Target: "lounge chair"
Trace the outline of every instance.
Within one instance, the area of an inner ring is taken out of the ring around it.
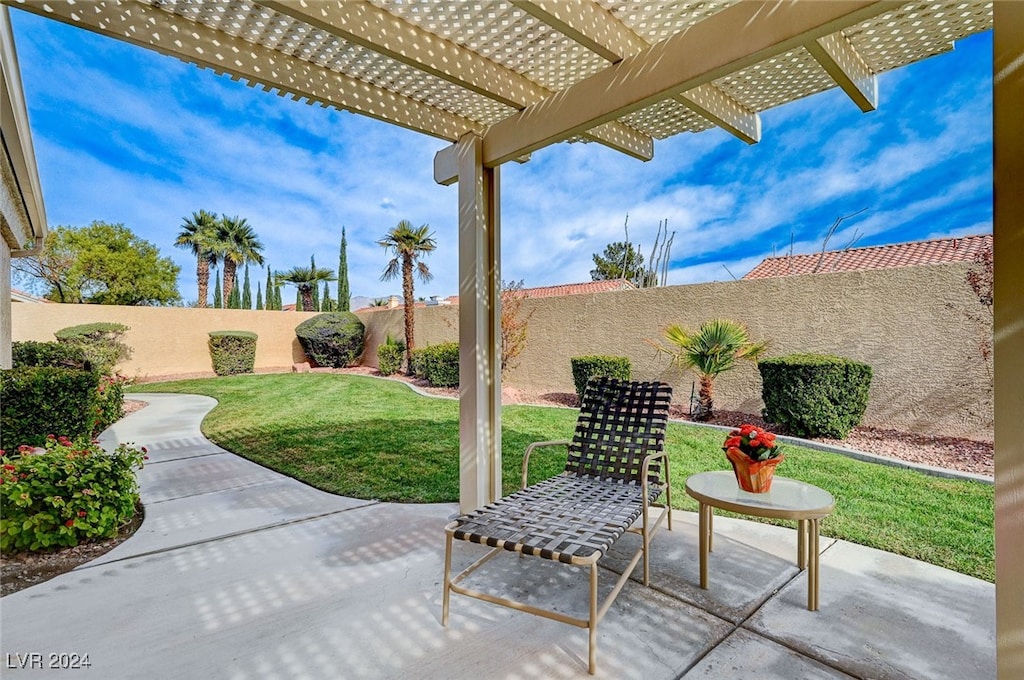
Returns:
[[[531,443],[524,455],[521,490],[456,519],[445,527],[446,538],[442,625],[448,625],[450,591],[589,629],[589,673],[596,671],[596,627],[642,558],[644,586],[649,584],[649,542],[665,518],[671,531],[668,458],[664,451],[664,436],[672,388],[659,382],[629,382],[601,377],[592,379],[586,388],[573,440]],[[583,619],[458,585],[461,581],[503,550],[591,569],[589,615]],[[639,532],[643,541],[607,598],[598,606],[598,562],[625,531]],[[527,487],[528,460],[535,448],[566,445],[568,454],[564,473]],[[450,575],[453,538],[489,546],[494,549],[455,576]],[[654,520],[647,509],[664,491],[667,501]]]

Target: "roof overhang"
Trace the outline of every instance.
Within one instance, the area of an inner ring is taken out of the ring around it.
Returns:
[[[41,248],[47,232],[46,219],[30,130],[8,11],[7,7],[0,7],[0,111],[0,211],[0,235],[10,248],[12,257],[22,257],[37,253]]]

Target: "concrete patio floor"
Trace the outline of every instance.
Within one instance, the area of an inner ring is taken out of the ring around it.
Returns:
[[[66,670],[50,669],[51,655],[88,655],[90,667],[82,676],[112,680],[135,678],[582,678],[587,676],[587,631],[452,594],[450,626],[440,626],[445,522],[457,509],[454,504],[400,505],[345,498],[321,492],[224,451],[201,437],[200,421],[216,402],[204,396],[131,395],[151,403],[104,433],[105,443],[127,441],[148,447],[150,459],[139,477],[147,516],[139,532],[111,552],[68,573],[0,600],[0,629],[4,678],[69,676]],[[652,544],[652,588],[630,581],[598,628],[598,677],[658,679],[691,678],[901,678],[975,680],[995,678],[995,592],[992,584],[928,564],[846,542],[822,538],[820,611],[808,612],[806,574],[795,567],[795,530],[717,517],[708,591],[699,589],[696,513],[676,512],[674,531],[659,533]],[[474,585],[581,614],[586,601],[586,573],[536,559],[519,559],[511,554],[500,556],[471,578]],[[626,535],[604,562],[603,588],[610,588],[635,535]],[[456,545],[456,568],[483,554],[479,545]]]

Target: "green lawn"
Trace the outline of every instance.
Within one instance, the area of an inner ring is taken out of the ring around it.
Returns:
[[[138,385],[128,391],[193,393],[215,397],[220,404],[203,421],[203,433],[222,447],[326,491],[353,497],[402,502],[452,502],[458,500],[458,402],[420,396],[403,384],[366,377],[331,374],[276,374],[241,376]],[[919,559],[993,582],[994,578],[994,487],[976,482],[945,480],[902,469],[872,464],[800,447],[787,446],[780,474],[821,486],[837,498],[836,512],[821,523],[823,534]],[[575,410],[527,406],[506,406],[502,413],[503,483],[506,494],[518,487],[523,450],[531,441],[570,438],[576,418]],[[722,433],[674,422],[669,426],[666,445],[670,455],[674,507],[696,511],[696,504],[682,490],[687,476],[700,471],[731,468],[720,448]],[[537,453],[531,463],[532,481],[556,474],[564,463],[564,452]]]

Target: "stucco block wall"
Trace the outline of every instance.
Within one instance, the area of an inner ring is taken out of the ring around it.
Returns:
[[[203,374],[213,375],[208,346],[208,332],[223,330],[242,330],[258,333],[254,370],[289,369],[292,364],[307,360],[295,335],[293,328],[316,313],[208,309],[56,304],[16,304],[13,310],[13,340],[53,341],[56,330],[75,325],[97,322],[119,322],[131,328],[125,335],[125,341],[133,350],[132,357],[117,367],[124,375],[138,379],[151,379],[164,376]]]
[[[668,356],[659,355],[647,340],[659,340],[665,326],[674,322],[692,328],[711,318],[723,317],[745,322],[755,339],[769,339],[771,357],[796,352],[832,353],[863,361],[874,367],[874,374],[865,425],[991,440],[992,434],[992,365],[979,357],[979,342],[991,334],[990,318],[964,280],[968,264],[948,264],[896,269],[703,284],[525,300],[521,309],[529,318],[527,342],[519,363],[504,379],[507,386],[530,392],[573,392],[570,357],[585,354],[628,355],[637,379],[661,379],[673,384],[676,402],[687,403],[695,376],[669,367]],[[74,305],[16,304],[12,310],[13,340],[52,340],[55,331],[68,326],[98,321],[117,321],[130,327],[126,337],[134,356],[118,368],[125,374],[139,379],[212,373],[206,334],[214,330],[248,330],[258,333],[256,371],[283,370],[306,359],[294,334],[295,326],[315,313]],[[715,381],[715,408],[760,413],[761,382],[756,366],[744,363]],[[438,306],[415,309],[417,347],[458,339],[458,306]],[[376,348],[388,335],[404,337],[402,308],[359,311],[367,330],[363,365],[377,366]]]
[[[676,402],[687,403],[695,376],[669,367],[668,356],[658,354],[648,340],[659,340],[663,327],[676,322],[693,329],[708,318],[725,317],[745,323],[755,339],[770,339],[769,357],[799,352],[836,354],[868,363],[875,370],[865,423],[873,426],[986,439],[992,439],[991,363],[981,360],[978,342],[991,333],[990,318],[964,280],[969,264],[946,264],[894,269],[714,283],[525,300],[521,309],[529,318],[527,342],[518,367],[507,374],[504,384],[526,391],[574,392],[569,358],[584,354],[609,354],[629,356],[637,379],[661,379],[673,384]],[[762,407],[760,375],[753,364],[743,364],[715,380],[715,405],[720,409],[759,413]],[[416,311],[416,345],[457,339],[457,309],[430,306]],[[401,310],[360,313],[368,330],[367,363],[376,366],[375,346],[387,332],[401,336]]]

